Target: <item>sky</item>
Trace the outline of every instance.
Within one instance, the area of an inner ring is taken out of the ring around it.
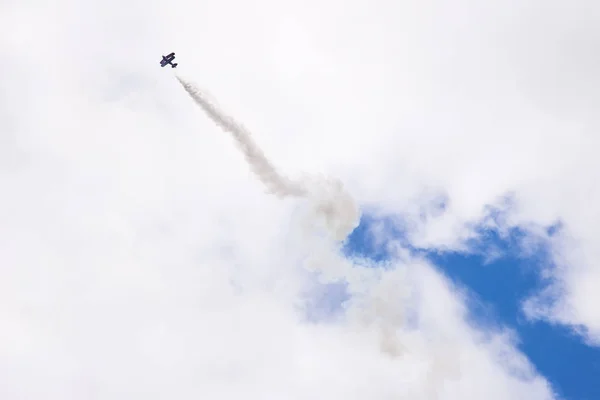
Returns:
[[[0,1],[0,222],[0,397],[4,399],[162,398],[263,399],[592,399],[600,394],[594,379],[600,368],[599,221],[598,109],[600,88],[597,23],[600,5],[592,0],[455,2],[327,1],[222,0],[18,1]],[[246,126],[274,169],[268,177],[303,188],[294,194],[274,195],[231,131],[220,129],[175,78],[196,87],[225,113]],[[159,68],[160,55],[175,51],[178,69]]]
[[[411,250],[422,254],[454,282],[469,291],[472,301],[469,305],[470,319],[476,323],[489,326],[503,325],[515,331],[519,338],[518,348],[531,360],[537,370],[551,382],[555,391],[566,399],[592,399],[600,396],[600,388],[595,379],[600,371],[600,349],[588,346],[570,330],[562,326],[554,326],[544,321],[528,321],[520,303],[544,284],[535,271],[548,260],[547,248],[541,247],[535,252],[526,255],[519,251],[518,241],[524,233],[515,228],[507,236],[502,237],[492,230],[486,231],[471,252],[439,252],[412,248]],[[378,224],[397,225],[385,217],[380,218],[363,215],[360,226],[351,235],[345,247],[345,253],[351,257],[368,257],[375,262],[374,268],[383,267],[394,257],[384,246],[373,244],[370,228]],[[327,310],[329,318],[341,311],[340,305],[348,299],[344,284],[327,287],[328,299],[335,299],[334,303],[321,301],[315,305],[314,310]],[[402,231],[398,230],[388,240],[404,240]],[[548,230],[555,235],[560,228],[553,226]],[[491,252],[497,255],[492,261],[486,257]]]

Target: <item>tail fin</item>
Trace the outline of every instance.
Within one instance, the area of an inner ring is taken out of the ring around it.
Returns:
[[[172,69],[173,68],[177,67],[178,63],[173,63],[172,65]]]

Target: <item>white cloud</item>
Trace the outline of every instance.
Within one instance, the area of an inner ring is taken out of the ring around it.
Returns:
[[[576,11],[583,2],[572,3],[572,10],[553,10],[547,2],[525,6],[501,2],[476,9],[457,2],[445,9],[439,4],[376,2],[318,2],[150,1],[63,2],[51,7],[14,2],[0,6],[1,102],[0,182],[6,194],[0,198],[0,248],[4,259],[0,279],[0,373],[2,398],[174,397],[249,398],[426,398],[439,389],[440,398],[551,399],[547,384],[518,353],[510,335],[468,326],[466,303],[435,269],[416,260],[398,261],[397,272],[378,276],[337,258],[331,247],[297,228],[302,201],[282,201],[266,195],[231,141],[202,114],[158,61],[159,54],[176,50],[181,69],[209,88],[223,106],[256,132],[256,139],[277,166],[294,177],[306,172],[339,177],[361,204],[371,203],[389,211],[421,212],[423,200],[436,202],[441,193],[449,199],[447,212],[414,224],[413,240],[423,245],[460,247],[469,234],[466,223],[479,220],[487,204],[515,191],[518,207],[506,223],[549,223],[561,218],[578,246],[556,247],[562,266],[556,277],[565,283],[564,312],[549,314],[563,322],[586,325],[596,335],[600,319],[584,283],[596,274],[594,261],[597,170],[593,155],[597,79],[585,29],[594,29]],[[306,326],[292,310],[305,282],[301,267],[310,252],[309,266],[349,278],[357,295],[345,322],[331,326]],[[406,315],[416,316],[415,326],[398,325]],[[592,2],[582,13],[593,16]]]

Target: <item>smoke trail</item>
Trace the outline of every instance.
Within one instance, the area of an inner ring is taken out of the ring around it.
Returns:
[[[267,188],[269,192],[280,197],[307,197],[312,200],[311,225],[316,228],[315,221],[323,220],[327,232],[337,241],[343,240],[359,223],[359,211],[353,200],[344,189],[340,181],[329,179],[306,179],[302,181],[293,181],[279,174],[258,146],[252,139],[251,133],[242,125],[226,114],[197,87],[193,84],[177,76],[179,82],[191,97],[216,124],[231,134],[243,153],[250,167]]]
[[[191,97],[216,124],[231,134],[243,153],[250,167],[270,192],[280,197],[295,196],[309,199],[310,210],[302,224],[312,234],[322,222],[326,231],[337,241],[344,240],[358,224],[360,215],[357,206],[338,180],[319,177],[311,177],[296,182],[280,175],[251,137],[251,133],[242,125],[221,110],[196,86],[177,76],[182,86]],[[375,327],[379,332],[379,345],[382,352],[393,358],[401,357],[409,348],[398,335],[398,329],[403,325],[405,304],[407,295],[404,276],[401,271],[392,271],[379,275],[370,270],[357,269],[342,260],[331,244],[309,234],[303,241],[310,249],[310,256],[305,266],[312,270],[319,270],[323,279],[334,281],[341,278],[346,280],[353,295],[359,294],[358,304],[349,310],[349,321],[354,321],[365,327]],[[438,398],[438,388],[444,380],[457,374],[455,363],[456,356],[451,353],[444,353],[434,358],[432,367],[425,379],[426,391],[425,396],[427,400],[434,400]]]
[[[280,175],[272,164],[271,164],[262,151],[252,139],[251,134],[245,127],[236,121],[230,116],[224,113],[202,93],[202,91],[191,83],[184,81],[181,77],[176,77],[187,92],[192,98],[206,113],[213,121],[223,129],[231,134],[242,151],[249,165],[253,171],[267,188],[269,192],[280,197],[293,196],[299,197],[307,194],[306,190],[300,185]]]

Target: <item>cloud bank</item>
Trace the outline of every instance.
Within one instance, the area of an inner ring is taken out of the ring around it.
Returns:
[[[11,60],[1,64],[0,117],[3,121],[0,180],[6,194],[0,200],[0,242],[5,266],[1,270],[0,394],[2,398],[152,398],[201,396],[215,398],[429,398],[555,399],[549,384],[518,350],[514,333],[468,323],[469,293],[450,284],[434,267],[400,249],[387,269],[373,269],[369,262],[341,257],[339,242],[357,221],[354,203],[405,216],[410,243],[418,247],[468,250],[489,205],[505,206],[504,218],[487,222],[500,230],[522,225],[537,241],[550,242],[554,261],[543,270],[552,285],[525,305],[530,316],[579,327],[592,344],[600,332],[595,285],[598,280],[596,257],[597,176],[596,65],[593,48],[595,3],[580,1],[559,10],[557,2],[493,2],[484,6],[375,2],[193,2],[181,0],[169,3],[119,1],[45,4],[4,3],[0,8],[0,48]],[[258,162],[273,188],[285,180],[271,168],[340,179],[334,186],[319,178],[300,179],[316,200],[267,196],[231,142],[182,92],[179,83],[157,65],[161,53],[174,50],[188,74],[205,83],[232,114],[255,132],[270,163]],[[313,285],[314,274],[325,282],[347,280],[351,296],[341,320],[310,325],[302,319],[302,294]],[[317,221],[339,233],[329,238],[308,221]],[[560,232],[549,238],[544,227],[561,222]]]

